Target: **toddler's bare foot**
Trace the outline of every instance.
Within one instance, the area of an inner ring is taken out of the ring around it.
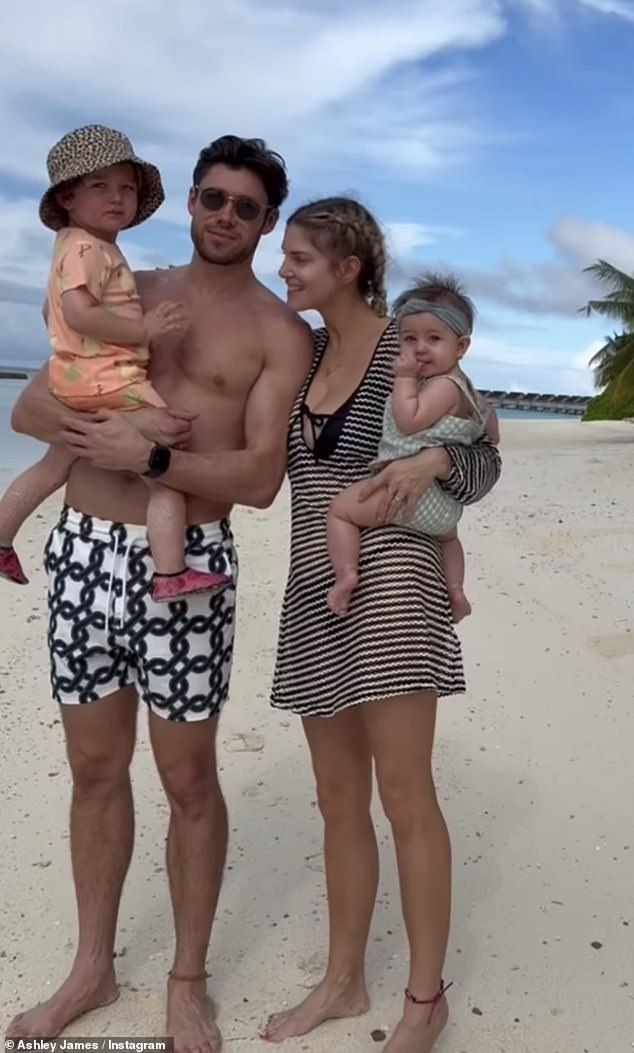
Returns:
[[[363,978],[348,983],[344,986],[324,980],[314,989],[302,1003],[288,1011],[279,1013],[270,1017],[265,1028],[260,1037],[271,1043],[281,1043],[288,1039],[305,1035],[314,1030],[328,1020],[360,1016],[369,1010],[369,1001]]]
[[[462,586],[457,585],[448,587],[448,594],[454,623],[458,623],[468,616],[472,613],[472,608],[464,592]]]
[[[358,574],[353,570],[348,570],[337,578],[335,585],[330,589],[327,599],[328,605],[335,614],[341,617],[345,616],[348,612],[350,602],[352,595],[358,584]]]

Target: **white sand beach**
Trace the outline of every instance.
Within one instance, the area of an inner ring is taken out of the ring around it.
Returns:
[[[453,928],[445,978],[455,983],[449,995],[451,1021],[438,1053],[619,1053],[634,1047],[634,830],[632,821],[634,717],[634,426],[596,426],[562,422],[502,422],[505,473],[494,494],[464,516],[462,534],[468,556],[468,588],[475,612],[462,629],[470,693],[441,703],[436,765],[439,789],[453,836],[455,875]],[[239,631],[232,696],[221,721],[221,777],[230,808],[230,857],[208,964],[227,1050],[238,1053],[267,1048],[256,1035],[268,1012],[301,999],[321,974],[325,944],[319,820],[299,721],[274,714],[268,704],[279,607],[286,573],[288,501],[285,491],[267,513],[239,510],[233,518],[242,560]],[[67,838],[69,784],[59,718],[47,695],[45,585],[38,558],[58,502],[54,501],[26,529],[20,548],[34,581],[21,591],[2,584],[3,642],[0,658],[2,861],[0,1003],[3,1026],[18,1009],[50,994],[70,964],[75,923]],[[167,810],[154,772],[143,719],[134,775],[138,820],[135,856],[122,906],[117,952],[122,994],[118,1004],[78,1021],[67,1035],[163,1035],[163,988],[170,963],[172,922],[162,855]],[[372,1008],[365,1018],[331,1024],[285,1048],[313,1053],[365,1053],[383,1046],[371,1035],[398,1020],[407,965],[390,837],[377,807],[382,853],[382,877],[369,954]]]

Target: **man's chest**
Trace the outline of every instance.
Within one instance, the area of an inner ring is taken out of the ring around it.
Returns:
[[[233,399],[246,397],[262,369],[264,354],[262,346],[252,328],[247,327],[236,317],[231,323],[207,317],[193,320],[184,336],[178,339],[168,338],[153,344],[151,358],[151,378],[163,387],[191,387],[201,394],[223,396]]]

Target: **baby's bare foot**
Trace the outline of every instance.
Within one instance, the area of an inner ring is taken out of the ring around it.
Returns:
[[[456,624],[472,613],[472,608],[464,592],[462,586],[448,586],[448,592],[453,620]]]

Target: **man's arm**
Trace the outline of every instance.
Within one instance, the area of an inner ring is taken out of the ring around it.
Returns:
[[[51,394],[48,387],[48,367],[46,364],[32,379],[20,395],[12,410],[11,425],[14,431],[31,436],[48,444],[60,443],[60,433],[64,424],[72,420],[80,422],[84,415],[71,411]]]
[[[48,368],[46,364],[33,378],[20,395],[14,406],[11,418],[11,425],[14,431],[30,436],[48,444],[58,444],[63,442],[62,432],[82,427],[86,422],[94,419],[92,415],[71,410],[51,394],[48,387]],[[191,434],[191,422],[194,415],[176,410],[171,411],[148,407],[124,415],[134,420],[134,428],[150,442],[165,445],[177,445],[188,441]]]
[[[218,502],[235,503],[260,508],[268,507],[277,495],[286,471],[288,422],[293,403],[310,367],[313,351],[312,333],[305,324],[293,318],[290,324],[286,318],[277,340],[273,341],[263,368],[249,395],[245,415],[245,445],[243,449],[208,453],[192,453],[185,451],[173,451],[169,470],[159,478],[162,483],[180,491]]]
[[[244,444],[240,449],[206,453],[173,450],[169,470],[160,476],[161,483],[183,492],[211,501],[264,508],[272,503],[282,482],[286,467],[288,422],[294,400],[309,370],[313,351],[312,335],[308,326],[299,319],[284,317],[269,334],[264,365],[248,397],[244,419]],[[146,471],[152,444],[144,439],[126,419],[127,414],[105,414],[102,423],[85,422],[63,433],[63,440],[72,452],[98,467],[141,474]]]

